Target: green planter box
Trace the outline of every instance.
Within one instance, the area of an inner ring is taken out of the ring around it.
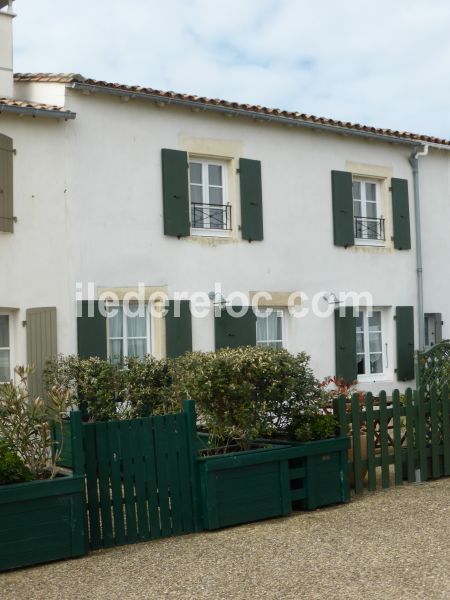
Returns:
[[[55,479],[0,486],[0,571],[61,559],[84,555],[87,550],[86,546],[84,516],[84,476],[62,476]]]
[[[222,455],[198,458],[197,463],[199,470],[204,527],[209,530],[288,514],[291,510],[290,496],[287,480],[287,461],[282,455],[284,451],[274,447],[233,453]]]
[[[285,442],[274,440],[271,447],[217,456],[198,458],[197,463],[199,471],[204,525],[206,529],[214,529],[288,514],[294,509],[315,509],[320,507],[350,501],[350,494],[348,464],[348,450],[350,443],[348,436],[306,443]]]

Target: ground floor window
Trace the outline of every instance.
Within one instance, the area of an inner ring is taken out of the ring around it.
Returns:
[[[257,346],[268,346],[276,348],[283,348],[283,310],[268,309],[264,314],[257,316],[256,329],[256,342]]]
[[[358,375],[365,375],[382,374],[385,368],[383,360],[383,342],[382,319],[382,311],[378,310],[369,311],[369,310],[359,311],[356,321],[356,329],[357,371]]]
[[[8,315],[0,315],[0,383],[10,381],[11,377],[11,356],[10,333],[10,323]]]
[[[116,306],[110,306],[108,309],[107,328],[108,342],[108,356],[111,361],[117,363],[122,361],[124,357],[133,357],[142,358],[151,352],[150,321],[149,314],[146,308]]]

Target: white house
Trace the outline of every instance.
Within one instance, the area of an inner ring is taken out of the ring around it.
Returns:
[[[12,1],[0,1],[0,252],[3,262],[0,284],[0,381],[12,378],[14,364],[34,363],[33,392],[41,392],[40,373],[45,360],[56,352],[117,357],[125,354],[173,356],[190,349],[207,351],[226,345],[263,344],[282,346],[294,353],[305,350],[318,377],[334,374],[361,381],[361,388],[374,391],[414,385],[414,351],[450,335],[450,235],[449,142],[441,139],[341,122],[298,113],[87,79],[77,74],[12,74]],[[230,305],[250,305],[257,292],[268,292],[258,306],[275,309],[256,316],[250,309],[242,319],[232,317]],[[138,317],[127,317],[120,304],[132,291],[146,307]],[[164,294],[172,301],[184,293],[180,304],[170,302],[168,315],[161,319]],[[103,304],[105,291],[112,293],[117,302]],[[351,307],[362,293],[362,302],[355,316]],[[81,300],[95,300],[89,310]]]

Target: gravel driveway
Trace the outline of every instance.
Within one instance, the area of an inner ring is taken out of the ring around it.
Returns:
[[[349,504],[209,533],[190,535],[95,552],[81,559],[50,564],[0,575],[0,596],[1,600],[146,599],[244,600],[337,599],[379,600],[414,599],[438,600],[450,598],[450,478],[419,485],[413,484],[361,496]]]

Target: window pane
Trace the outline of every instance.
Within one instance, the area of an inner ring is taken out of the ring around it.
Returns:
[[[0,382],[5,382],[10,380],[10,355],[9,350],[3,349],[5,350],[0,350]]]
[[[256,325],[256,338],[257,342],[262,342],[267,340],[267,336],[266,319],[265,317],[259,317],[258,315]]]
[[[379,311],[374,311],[371,316],[368,317],[369,325],[369,330],[372,331],[381,331],[381,312]]]
[[[374,352],[382,352],[382,342],[381,333],[370,333],[369,336],[369,350],[371,353]]]
[[[109,310],[111,314],[108,317],[109,337],[123,337],[123,311],[122,307],[111,307]]]
[[[112,363],[118,363],[122,362],[123,356],[123,340],[109,340],[109,357]]]
[[[223,204],[223,192],[222,188],[219,188],[209,187],[209,202],[210,204],[221,205]]]
[[[374,202],[367,202],[366,205],[366,216],[370,218],[377,218],[377,210],[376,203]]]
[[[364,337],[362,333],[357,333],[356,338],[356,349],[357,353],[364,353]]]
[[[189,168],[190,182],[193,183],[197,183],[201,184],[202,182],[202,164],[200,163],[190,162],[189,164]]]
[[[272,313],[267,317],[268,331],[268,339],[273,341],[279,339],[277,334],[278,328],[278,318],[276,313]]]
[[[127,334],[128,338],[133,337],[146,337],[147,334],[146,329],[146,316],[133,315],[135,316],[127,316]]]
[[[361,183],[357,181],[353,181],[353,198],[356,199],[360,199],[361,197]]]
[[[0,315],[0,347],[9,347],[10,344],[9,339],[9,316],[7,315]]]
[[[374,183],[370,183],[366,182],[365,186],[366,194],[366,200],[369,201],[375,201],[376,199],[376,184]]]
[[[202,187],[198,185],[191,185],[190,188],[191,198],[191,202],[194,203],[202,203],[203,201],[202,191]]]
[[[147,352],[147,344],[146,339],[136,339],[134,340],[128,340],[128,356],[136,357],[141,358],[145,356]]]
[[[225,212],[221,209],[213,209],[208,209],[209,221],[209,228],[222,229],[225,227]]]
[[[373,374],[378,373],[382,373],[383,371],[383,367],[382,354],[374,354],[370,356],[370,372]]]
[[[222,167],[217,165],[208,165],[208,172],[209,184],[211,185],[215,185],[222,186]]]
[[[360,374],[365,374],[365,360],[364,355],[357,355],[357,373]]]
[[[363,313],[361,312],[359,312],[356,318],[356,331],[358,332],[362,332],[363,330]]]
[[[356,200],[356,201],[353,202],[354,212],[354,216],[358,216],[360,217],[362,213],[361,212],[361,202]]]
[[[277,316],[277,335],[276,339],[281,340],[282,342],[283,337],[283,333],[282,329],[283,323],[283,317],[282,313],[278,313]]]

